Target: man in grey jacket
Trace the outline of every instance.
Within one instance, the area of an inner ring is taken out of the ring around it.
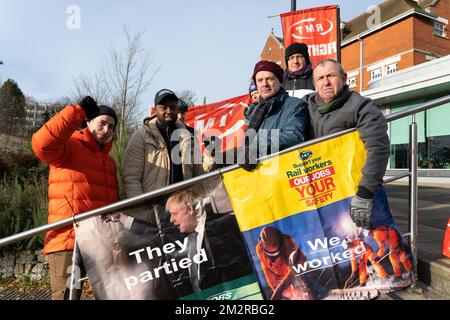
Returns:
[[[350,92],[346,84],[347,76],[339,62],[327,59],[320,62],[314,70],[313,77],[316,92],[307,95],[304,99],[308,104],[308,108],[311,123],[315,137],[320,137],[347,129],[356,127],[367,152],[366,161],[362,169],[363,176],[359,182],[356,194],[352,199],[350,213],[352,219],[358,227],[369,227],[372,210],[373,197],[383,182],[383,178],[388,161],[390,144],[387,132],[387,123],[382,113],[372,101],[355,92]]]

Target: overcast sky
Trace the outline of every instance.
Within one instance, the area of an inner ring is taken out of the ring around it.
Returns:
[[[291,0],[229,0],[225,1],[201,0],[182,1],[168,0],[162,1],[140,0],[121,1],[117,0],[41,0],[37,1],[11,0],[0,0],[0,58],[4,63],[0,68],[0,82],[10,78],[17,81],[25,95],[33,97],[42,102],[52,102],[63,96],[67,96],[76,76],[98,72],[111,47],[122,48],[125,44],[122,28],[125,23],[131,32],[144,31],[143,44],[153,54],[153,69],[162,66],[141,100],[140,109],[143,115],[153,102],[154,93],[163,87],[180,91],[184,89],[192,90],[197,95],[197,103],[201,103],[206,95],[207,102],[214,102],[246,93],[249,79],[272,27],[276,35],[282,36],[280,18],[268,18],[268,16],[290,11]],[[341,9],[341,20],[347,21],[367,10],[369,6],[377,4],[382,1],[353,0],[333,1],[303,1],[297,0],[297,9],[313,7],[330,4],[338,4]],[[74,5],[80,9],[80,29],[68,29],[67,22],[73,15],[73,11],[68,13],[68,8]]]

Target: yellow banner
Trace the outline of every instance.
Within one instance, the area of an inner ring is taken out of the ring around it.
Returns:
[[[246,231],[301,212],[313,210],[354,195],[359,181],[362,175],[361,170],[365,162],[366,152],[357,132],[353,132],[339,137],[273,158],[262,162],[254,172],[250,172],[240,169],[224,174],[224,182],[240,227],[241,231]]]

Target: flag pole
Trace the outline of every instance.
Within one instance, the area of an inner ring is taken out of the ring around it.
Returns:
[[[292,13],[294,11],[296,11],[296,0],[291,0],[291,9]],[[275,14],[277,15],[273,15],[266,17],[269,18],[273,18],[278,17],[282,14]]]

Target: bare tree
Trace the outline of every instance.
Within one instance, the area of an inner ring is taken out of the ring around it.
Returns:
[[[155,70],[150,77],[147,76],[149,69],[153,62],[153,59],[148,50],[144,49],[142,43],[142,37],[144,33],[141,31],[131,34],[125,25],[123,31],[127,41],[126,47],[120,50],[112,48],[110,52],[110,60],[111,66],[107,67],[106,76],[107,83],[113,104],[119,112],[120,124],[118,130],[118,139],[122,144],[127,138],[127,128],[132,127],[135,121],[136,111],[139,101],[140,96],[148,87],[158,70]]]
[[[185,102],[189,106],[193,106],[196,104],[197,98],[195,92],[194,92],[190,90],[183,90],[181,91],[177,91],[175,92],[178,98],[179,98]]]
[[[79,74],[73,81],[73,86],[74,86],[70,92],[70,97],[74,100],[70,103],[75,103],[79,101],[84,97],[88,95],[90,96],[100,104],[104,104],[108,105],[111,101],[110,91],[107,84],[104,71],[103,70],[98,73],[91,75]]]

